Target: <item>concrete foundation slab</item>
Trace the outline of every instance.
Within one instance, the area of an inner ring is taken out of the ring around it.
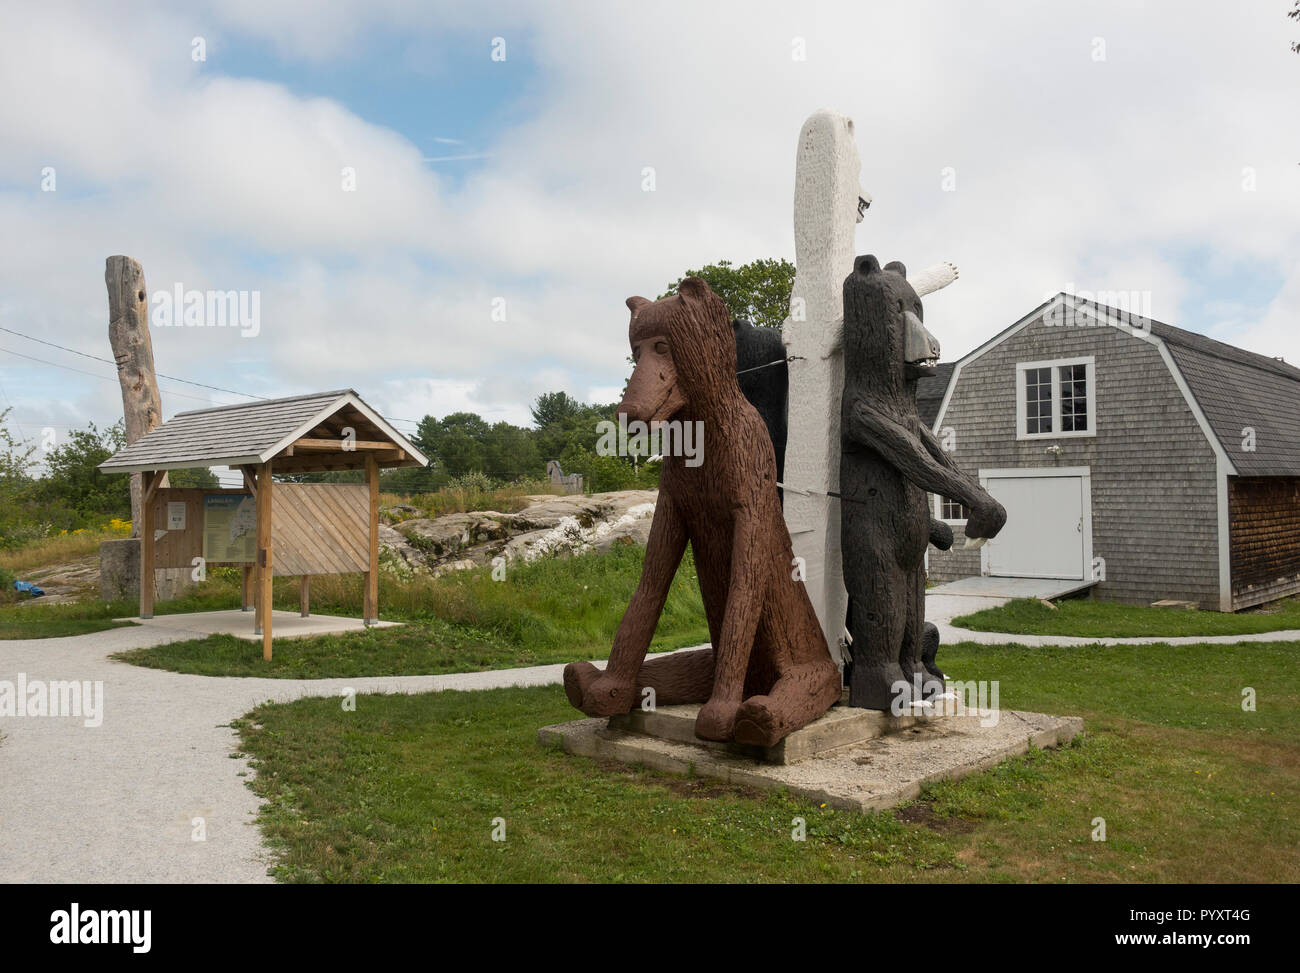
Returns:
[[[695,735],[694,724],[700,708],[698,703],[662,707],[652,711],[635,710],[631,713],[610,718],[610,728],[730,753],[767,763],[785,765],[797,763],[844,747],[865,742],[892,732],[899,732],[934,717],[922,714],[897,717],[888,713],[839,705],[833,707],[821,718],[793,733],[771,748],[699,740]]]
[[[926,784],[961,777],[989,768],[1030,748],[1060,746],[1083,732],[1083,719],[1017,711],[966,710],[963,714],[915,719],[911,725],[853,744],[838,747],[792,763],[772,763],[716,745],[652,736],[611,725],[606,719],[585,719],[541,728],[538,742],[579,756],[613,759],[670,773],[705,776],[737,784],[790,791],[836,808],[861,811],[885,809],[918,797]]]
[[[144,627],[191,634],[198,637],[216,634],[229,634],[251,642],[260,642],[263,636],[254,634],[254,613],[235,609],[228,610],[181,614],[157,615],[150,619],[132,618],[121,619]],[[304,618],[298,612],[284,611],[272,611],[272,635],[275,640],[364,630],[365,626],[360,618],[315,614]],[[397,622],[379,621],[370,626],[384,628],[402,624]]]

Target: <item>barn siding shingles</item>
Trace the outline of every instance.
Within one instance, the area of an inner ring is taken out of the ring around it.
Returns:
[[[1105,325],[1074,327],[1045,325],[1042,316],[962,369],[940,431],[953,430],[956,463],[974,475],[981,468],[1091,467],[1093,556],[1105,558],[1106,581],[1092,590],[1100,598],[1139,605],[1168,597],[1196,601],[1209,609],[1218,605],[1216,457],[1156,347]],[[1016,363],[1095,355],[1097,435],[1092,438],[1016,440]],[[930,578],[940,582],[980,574],[979,551],[929,551]],[[1058,460],[1044,451],[1052,444],[1063,447]],[[959,525],[954,549],[965,540]]]
[[[1231,479],[1229,499],[1232,523],[1231,550],[1234,608],[1239,609],[1300,593],[1300,477],[1243,477]]]

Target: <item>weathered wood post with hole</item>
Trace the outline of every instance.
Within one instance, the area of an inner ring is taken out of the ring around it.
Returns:
[[[148,321],[148,295],[141,264],[129,256],[115,255],[106,259],[105,279],[109,304],[109,337],[121,386],[126,444],[133,443],[158,426],[163,419]],[[130,479],[133,536],[144,536],[141,532],[143,474],[133,473]],[[164,471],[159,487],[168,487],[167,475]]]

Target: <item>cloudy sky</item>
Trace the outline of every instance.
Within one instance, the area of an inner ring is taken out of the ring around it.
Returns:
[[[611,402],[626,376],[626,296],[655,295],[690,266],[793,255],[791,208],[796,135],[809,113],[827,107],[853,117],[872,207],[857,232],[857,249],[920,267],[946,258],[960,266],[961,281],[927,301],[927,324],[953,360],[1060,290],[1139,292],[1155,318],[1300,363],[1300,57],[1288,49],[1300,26],[1284,17],[1290,0],[1054,3],[1007,2],[683,3],[536,2],[404,3],[388,0],[59,3],[0,0],[5,51],[0,63],[0,334],[0,407],[23,436],[115,421],[122,407],[113,367],[31,339],[109,359],[104,257],[124,253],[142,261],[149,290],[257,291],[261,318],[256,337],[219,327],[153,329],[157,369],[165,375],[267,397],[350,386],[409,431],[421,416],[463,410],[526,424],[528,402],[548,389]],[[162,379],[165,414],[247,398]]]

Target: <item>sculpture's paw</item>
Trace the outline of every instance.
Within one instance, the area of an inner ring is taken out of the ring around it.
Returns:
[[[563,672],[563,684],[566,695],[571,705],[579,709],[583,709],[583,703],[587,687],[597,678],[601,675],[601,671],[588,661],[581,661],[566,665]]]
[[[986,541],[996,537],[1005,525],[1007,518],[1006,510],[1001,504],[989,497],[986,501],[970,509],[965,531],[968,548],[976,541],[980,545]]]
[[[937,676],[923,666],[919,666],[914,673],[912,673],[909,687],[910,699],[914,701],[926,700],[931,701],[941,695],[947,688],[942,673]]]
[[[695,733],[698,738],[716,741],[730,741],[734,736],[736,718],[740,703],[711,700],[702,707],[695,722]]]
[[[928,676],[942,682],[946,681],[946,676],[938,665],[936,660],[938,651],[940,647],[940,638],[937,626],[927,622],[924,627],[922,645],[922,664]]]
[[[869,667],[862,663],[855,663],[850,690],[850,706],[890,712],[896,715],[907,715],[911,713],[911,704],[914,693],[912,680],[897,663],[881,666]]]
[[[636,696],[635,685],[621,682],[607,675],[589,662],[579,662],[567,665],[564,674],[564,682],[566,695],[574,706],[591,717],[606,717],[630,712]]]
[[[769,708],[769,696],[754,696],[745,701],[737,711],[734,728],[734,740],[738,743],[762,747],[772,747],[783,737],[779,725]]]

